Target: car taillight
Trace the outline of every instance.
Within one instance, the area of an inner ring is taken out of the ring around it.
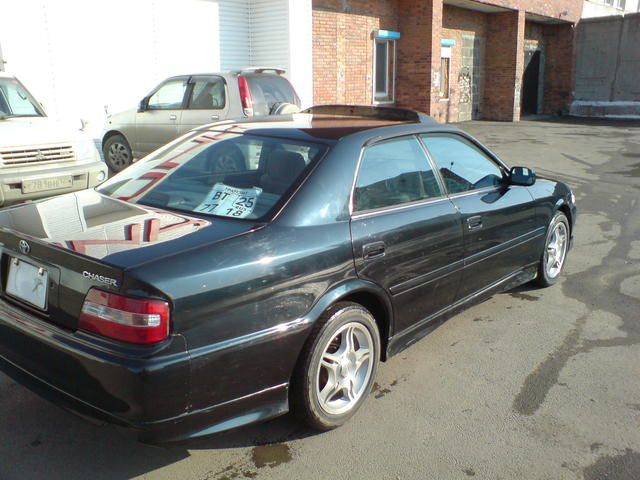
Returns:
[[[252,99],[248,83],[247,78],[241,75],[242,76],[238,76],[238,84],[240,96],[244,114],[249,117],[254,115],[252,103]]]
[[[167,338],[169,333],[169,303],[159,300],[128,297],[93,288],[86,295],[79,320],[79,328],[83,330],[93,332],[103,336],[131,343],[144,344],[157,343]]]

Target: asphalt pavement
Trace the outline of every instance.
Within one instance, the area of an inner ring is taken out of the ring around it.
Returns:
[[[179,479],[183,480],[280,479],[506,479],[640,480],[640,186],[640,122],[537,119],[518,123],[470,122],[459,125],[485,143],[511,165],[533,166],[539,174],[561,179],[574,188],[579,210],[574,249],[570,252],[564,276],[557,286],[541,290],[529,285],[497,296],[456,316],[410,348],[381,366],[373,393],[361,410],[346,426],[328,433],[313,433],[287,417],[218,436],[163,448],[138,444],[112,427],[92,425],[45,401],[0,374],[0,479]]]

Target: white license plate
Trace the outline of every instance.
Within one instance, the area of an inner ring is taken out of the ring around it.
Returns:
[[[42,309],[46,308],[47,293],[48,273],[45,269],[37,267],[27,262],[13,258],[9,258],[9,265],[6,289],[7,294]]]
[[[40,179],[26,180],[22,182],[22,193],[25,194],[43,191],[62,189],[70,188],[73,184],[73,180],[72,176],[63,176],[61,177],[44,178]]]

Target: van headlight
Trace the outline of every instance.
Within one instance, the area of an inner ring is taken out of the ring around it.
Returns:
[[[74,142],[73,146],[77,159],[81,161],[92,160],[96,160],[99,156],[95,143],[91,139],[85,138],[80,138]]]

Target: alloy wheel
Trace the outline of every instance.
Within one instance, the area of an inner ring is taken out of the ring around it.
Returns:
[[[566,255],[568,243],[568,235],[567,226],[562,222],[558,222],[553,228],[553,232],[549,237],[545,252],[545,258],[544,263],[547,275],[550,279],[554,279],[560,274]]]
[[[372,372],[374,363],[372,358],[373,344],[373,339],[368,329],[363,325],[357,322],[351,322],[344,325],[337,331],[335,336],[325,345],[321,359],[316,386],[316,395],[322,409],[328,414],[337,415],[347,412],[355,406],[367,388]]]

